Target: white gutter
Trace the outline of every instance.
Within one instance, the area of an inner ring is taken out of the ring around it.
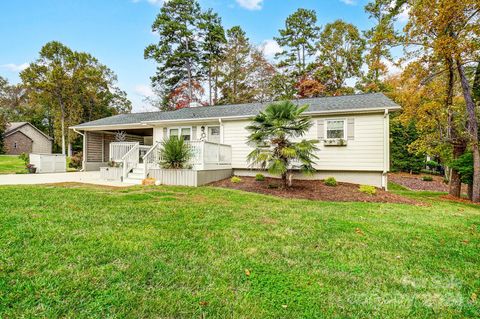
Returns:
[[[82,169],[80,170],[81,172],[85,170],[86,154],[86,137],[84,133],[80,133],[77,129],[73,128],[72,128],[74,132],[82,136],[83,140],[83,144],[82,163]]]
[[[384,166],[382,174],[382,187],[386,190],[388,190],[388,179],[387,175],[389,170],[390,163],[389,162],[390,159],[389,154],[389,146],[390,142],[389,131],[389,110],[385,108],[384,113],[384,162]]]

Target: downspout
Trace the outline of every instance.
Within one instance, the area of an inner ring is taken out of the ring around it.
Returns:
[[[382,176],[382,186],[387,192],[388,190],[388,174],[387,176],[389,169],[389,144],[390,140],[389,133],[389,114],[388,109],[385,109],[384,114],[384,162]]]
[[[85,163],[87,154],[86,153],[86,137],[84,133],[81,133],[74,128],[73,127],[73,131],[78,134],[82,136],[83,140],[83,150],[82,167],[81,172],[85,171]]]
[[[223,123],[221,118],[217,119],[219,120],[220,130],[220,143],[223,144],[224,144],[224,130]]]

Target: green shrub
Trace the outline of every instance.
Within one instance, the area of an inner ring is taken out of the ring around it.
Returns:
[[[161,167],[165,169],[180,169],[187,168],[187,165],[192,156],[192,153],[187,143],[183,139],[173,136],[163,140],[162,145],[161,143],[160,158],[161,158],[160,163]]]
[[[242,179],[241,178],[237,176],[233,176],[231,179],[231,182],[236,184],[242,182]]]
[[[265,176],[262,174],[256,174],[255,179],[257,181],[263,181],[265,180]]]
[[[75,152],[72,157],[67,157],[67,168],[71,168],[78,169],[82,167],[83,155],[83,153],[81,152]]]
[[[425,176],[427,175],[421,177],[422,181],[429,181],[427,182],[432,181],[433,181],[433,178],[430,176]]]
[[[422,168],[421,173],[426,174],[437,175],[441,175],[441,173],[440,172],[424,169],[423,170]]]
[[[29,159],[29,154],[25,153],[23,153],[19,155],[19,159],[23,161],[26,167],[28,165],[30,160]]]
[[[371,195],[375,195],[377,190],[376,189],[374,186],[366,185],[360,185],[359,190],[360,192]]]
[[[325,179],[324,184],[327,186],[337,186],[337,182],[335,178],[333,177],[327,177],[329,178]]]
[[[279,187],[279,185],[277,184],[270,183],[272,184],[268,184],[268,188],[271,189],[278,189]]]

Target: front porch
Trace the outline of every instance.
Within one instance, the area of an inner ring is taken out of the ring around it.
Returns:
[[[118,179],[129,182],[142,180],[150,177],[158,180],[163,178],[168,179],[173,179],[171,172],[176,170],[163,170],[160,164],[162,160],[160,150],[161,146],[161,142],[157,142],[152,145],[142,145],[138,142],[111,142],[109,145],[109,156],[110,167],[104,167],[100,168],[105,178],[114,179]],[[188,180],[187,185],[194,184],[193,180],[199,175],[195,173],[187,174],[188,171],[231,171],[231,146],[222,144],[205,141],[185,141],[192,152],[192,157],[188,164],[189,169],[182,170],[182,176]]]

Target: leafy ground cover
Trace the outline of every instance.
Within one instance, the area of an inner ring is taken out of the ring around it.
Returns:
[[[26,171],[24,163],[18,156],[2,155],[0,155],[0,174],[8,174],[21,173],[25,173]]]
[[[0,317],[64,317],[87,318],[122,317],[139,318],[369,318],[373,317],[390,318],[462,318],[479,316],[480,272],[480,211],[477,206],[444,201],[440,197],[444,193],[396,191],[400,194],[430,204],[424,207],[405,204],[326,202],[282,198],[220,188],[142,187],[119,189],[66,184],[61,186],[0,186]]]

